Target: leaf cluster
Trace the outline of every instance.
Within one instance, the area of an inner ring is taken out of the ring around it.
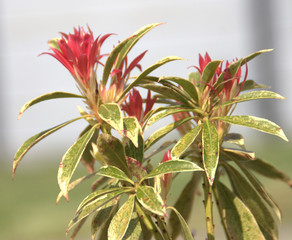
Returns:
[[[276,218],[281,219],[281,213],[279,207],[256,176],[258,174],[273,179],[280,180],[292,186],[290,178],[274,166],[256,157],[254,152],[246,150],[243,136],[238,133],[230,133],[230,124],[249,127],[281,138],[288,141],[282,129],[276,124],[266,119],[247,115],[232,115],[234,109],[239,103],[261,99],[284,99],[281,95],[268,90],[251,80],[239,81],[238,72],[251,60],[257,56],[271,50],[262,50],[226,65],[225,71],[219,71],[222,67],[222,60],[209,61],[204,68],[190,74],[188,79],[170,76],[155,77],[150,75],[155,69],[169,62],[182,59],[174,56],[163,58],[144,70],[122,89],[118,96],[108,103],[98,98],[95,103],[87,94],[77,94],[62,92],[56,92],[45,94],[26,103],[20,110],[19,117],[30,107],[43,101],[59,98],[81,98],[87,104],[88,110],[79,107],[80,116],[37,134],[25,141],[15,155],[13,166],[13,178],[18,165],[29,149],[46,137],[75,121],[83,119],[89,124],[79,135],[77,139],[64,155],[60,163],[57,176],[60,189],[57,202],[64,196],[69,202],[69,192],[83,182],[93,180],[92,192],[82,200],[67,228],[67,232],[71,231],[73,239],[87,219],[91,217],[91,239],[152,239],[176,239],[182,232],[186,240],[193,239],[188,223],[195,196],[202,181],[203,183],[205,215],[208,239],[214,239],[213,212],[213,201],[216,204],[227,239],[279,239]],[[148,32],[160,24],[149,24],[120,43],[110,52],[104,65],[102,80],[94,85],[111,86],[117,77],[112,73],[120,70],[133,46]],[[156,102],[161,105],[148,111],[142,122],[134,116],[127,116],[123,110],[122,105],[134,87],[141,87],[155,93]],[[192,177],[182,188],[174,206],[168,206],[167,195],[173,178],[185,172],[192,172]],[[151,133],[148,138],[144,140],[144,133],[154,124],[169,116],[173,116],[174,121]],[[176,141],[166,141],[153,151],[154,146],[176,128],[182,136]],[[170,158],[159,164],[151,162],[156,153],[170,149]],[[73,180],[73,176],[80,162],[88,169],[89,175]],[[227,175],[231,187],[222,181],[222,175]],[[233,144],[234,148],[225,148],[225,143]]]

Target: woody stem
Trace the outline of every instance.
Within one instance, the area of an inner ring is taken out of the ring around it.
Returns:
[[[213,218],[212,193],[212,187],[209,183],[207,178],[205,175],[204,179],[204,183],[203,185],[204,191],[204,195],[205,201],[204,199],[205,213],[206,221],[207,239],[209,240],[213,240],[215,239],[214,234],[214,227]]]

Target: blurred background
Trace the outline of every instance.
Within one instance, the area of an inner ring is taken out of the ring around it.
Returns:
[[[10,180],[13,157],[18,147],[31,136],[41,131],[78,116],[76,105],[83,104],[77,100],[57,100],[45,102],[33,107],[26,112],[21,120],[17,120],[18,112],[24,103],[44,93],[56,91],[78,92],[74,81],[67,70],[58,62],[48,55],[37,56],[48,49],[47,41],[52,38],[59,37],[59,32],[71,33],[74,27],[89,25],[95,35],[110,33],[117,33],[104,43],[104,52],[111,49],[113,45],[127,37],[145,25],[157,22],[167,23],[149,32],[135,47],[132,52],[133,57],[145,50],[149,50],[141,63],[144,68],[169,55],[176,55],[189,60],[169,63],[155,72],[156,75],[175,75],[187,78],[191,65],[198,65],[198,54],[208,52],[212,59],[232,59],[246,56],[256,51],[267,48],[274,48],[273,52],[262,55],[249,63],[249,78],[259,83],[271,86],[272,90],[286,97],[285,101],[269,100],[240,104],[236,113],[253,115],[267,118],[275,122],[283,128],[288,138],[292,140],[292,99],[291,95],[292,85],[292,62],[291,58],[292,48],[292,0],[224,0],[220,1],[204,0],[122,0],[94,1],[88,0],[52,1],[28,0],[1,0],[0,5],[0,108],[1,112],[0,125],[0,239],[65,239],[65,229],[78,204],[89,190],[85,185],[71,194],[71,200],[69,204],[62,200],[57,207],[54,202],[58,192],[56,176],[59,162],[66,150],[72,145],[85,123],[81,122],[75,123],[54,134],[34,147],[21,162],[14,181]],[[292,177],[291,144],[271,136],[244,128],[236,128],[246,139],[248,149],[257,151],[258,155],[276,165]],[[280,228],[280,239],[290,239],[291,235],[292,211],[291,207],[292,191],[284,184],[265,181],[266,186],[275,197],[283,211],[283,222]],[[204,239],[204,225],[198,220],[193,220],[198,239]],[[77,239],[89,239],[89,225]],[[195,211],[194,216],[200,213],[201,201]],[[81,166],[78,175],[86,174]],[[222,232],[218,224],[218,235]],[[168,137],[176,138],[175,133]]]

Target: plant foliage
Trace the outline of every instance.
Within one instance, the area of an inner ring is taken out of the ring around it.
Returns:
[[[277,179],[291,185],[291,180],[287,175],[268,163],[255,157],[256,153],[246,150],[243,135],[229,132],[232,124],[248,127],[277,136],[288,142],[282,129],[276,124],[266,119],[247,115],[231,115],[238,103],[262,99],[283,99],[283,97],[271,91],[263,90],[264,86],[247,79],[248,68],[247,63],[257,56],[270,50],[262,50],[229,63],[218,60],[212,61],[207,52],[204,56],[199,55],[199,64],[194,72],[190,73],[188,79],[174,76],[149,76],[153,71],[165,64],[182,58],[173,56],[162,58],[143,71],[140,63],[146,51],[129,61],[128,54],[137,42],[147,33],[160,24],[149,24],[115,46],[110,53],[102,53],[102,46],[111,34],[94,38],[91,30],[86,31],[82,28],[75,29],[73,34],[62,34],[61,38],[49,41],[51,52],[45,53],[54,57],[67,68],[77,84],[80,94],[59,92],[45,94],[26,103],[20,110],[19,117],[30,107],[44,101],[59,98],[82,98],[86,108],[78,107],[81,116],[35,135],[27,140],[16,152],[13,165],[13,177],[19,163],[30,148],[49,135],[75,121],[83,119],[88,125],[64,155],[59,166],[58,179],[60,190],[57,201],[64,196],[69,202],[69,192],[85,181],[93,181],[92,192],[82,200],[67,228],[73,239],[83,224],[92,217],[91,228],[91,239],[150,239],[165,240],[176,239],[180,233],[187,239],[193,239],[188,223],[190,214],[200,182],[203,182],[204,201],[207,235],[208,240],[214,239],[213,202],[216,204],[227,239],[278,239],[278,231],[275,216],[281,220],[281,213],[278,206],[254,173],[273,179]],[[181,186],[181,191],[174,206],[170,206],[167,200],[171,185],[177,175],[183,174],[190,171],[193,177]],[[152,132],[145,138],[145,133],[152,125],[165,120],[166,116],[173,116],[173,121]],[[89,175],[73,180],[75,172],[79,164],[83,164],[89,170]],[[174,141],[160,142],[176,128],[182,137]],[[155,155],[161,151],[165,152],[162,161],[158,164],[152,161]],[[97,79],[98,66],[103,68],[102,80]],[[147,97],[142,97],[137,88],[143,88],[147,91]],[[135,78],[131,75],[135,69],[141,71]],[[224,148],[224,143],[234,144],[234,148]],[[222,175],[227,175],[229,184],[222,180]],[[151,98],[151,92],[156,95]],[[153,151],[155,145],[160,145]]]

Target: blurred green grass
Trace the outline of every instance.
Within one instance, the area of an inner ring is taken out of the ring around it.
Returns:
[[[78,205],[83,198],[90,193],[90,182],[79,185],[74,191],[70,192],[70,201],[68,204],[63,198],[57,206],[55,203],[56,197],[59,192],[56,178],[57,170],[56,164],[53,164],[48,161],[43,160],[42,169],[24,167],[24,162],[19,168],[14,181],[11,180],[11,166],[3,165],[0,171],[1,180],[0,183],[1,194],[0,201],[0,239],[11,240],[19,239],[26,240],[53,240],[66,239],[65,231],[68,223],[73,216]],[[280,227],[280,240],[290,239],[292,232],[291,226],[292,222],[292,191],[287,185],[281,182],[276,182],[261,178],[264,184],[269,191],[278,203],[283,213],[283,221]],[[251,150],[257,150],[257,155],[275,165],[292,177],[292,164],[291,162],[292,150],[290,143],[285,143],[276,140],[271,143],[258,143],[256,147]],[[191,219],[191,228],[196,234],[196,239],[204,239],[205,235],[205,225],[203,220],[203,211],[202,196],[197,196]],[[177,195],[180,191],[179,187],[188,178],[187,174],[176,180],[172,187],[172,193],[170,197],[170,203],[174,201]],[[76,239],[90,239],[90,222],[87,222]],[[215,224],[216,233],[219,234],[217,239],[225,239],[218,219]],[[80,166],[77,174],[73,176],[76,177],[86,174],[85,168]]]

